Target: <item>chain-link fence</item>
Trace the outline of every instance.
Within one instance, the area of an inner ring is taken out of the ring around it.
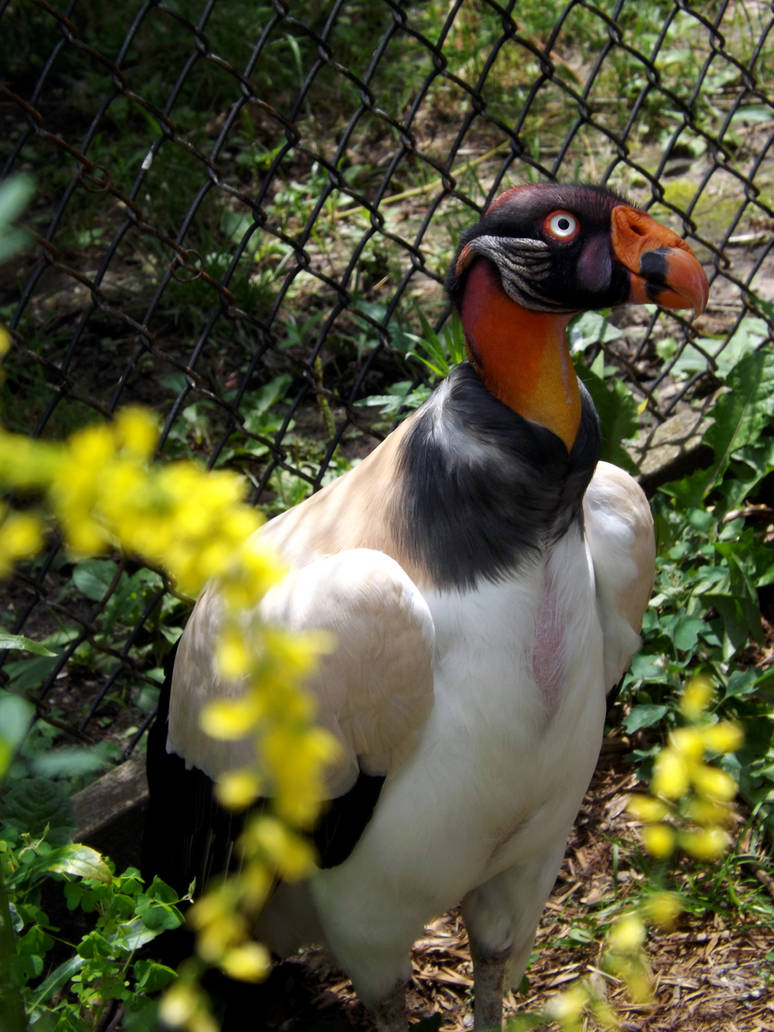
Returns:
[[[427,394],[427,368],[414,358],[430,328],[448,343],[455,333],[441,284],[458,237],[498,191],[519,182],[554,179],[606,182],[684,234],[705,264],[711,286],[709,310],[699,321],[655,310],[624,310],[577,325],[572,346],[639,426],[629,451],[642,460],[652,439],[682,413],[699,417],[733,363],[770,337],[774,274],[769,266],[774,224],[774,22],[768,2],[702,2],[425,0],[316,0],[247,4],[237,0],[137,0],[119,5],[96,0],[6,0],[0,4],[0,100],[3,176],[25,173],[34,180],[34,197],[22,220],[33,240],[13,262],[0,267],[0,314],[13,335],[2,388],[3,418],[10,428],[55,439],[132,401],[152,406],[163,422],[162,457],[195,453],[212,466],[237,468],[251,481],[253,499],[271,513],[293,503],[364,455],[401,414]],[[152,715],[163,654],[182,626],[186,610],[157,573],[116,558],[72,563],[53,545],[43,558],[18,574],[6,590],[5,629],[46,643],[51,656],[6,655],[5,683],[36,698],[41,718],[36,735],[108,743],[116,756],[131,753]]]

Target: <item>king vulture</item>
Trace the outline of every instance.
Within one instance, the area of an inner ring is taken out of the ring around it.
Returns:
[[[573,371],[565,335],[573,314],[633,301],[703,311],[709,289],[701,266],[681,237],[602,187],[543,184],[516,187],[501,194],[462,239],[446,282],[464,328],[468,360],[455,367],[421,408],[399,425],[361,464],[258,531],[284,558],[292,572],[262,602],[263,617],[289,628],[331,630],[339,643],[312,680],[321,723],[338,737],[342,755],[330,775],[331,803],[318,830],[319,868],[302,886],[279,885],[266,908],[256,935],[283,956],[311,938],[325,941],[382,1032],[404,1032],[411,946],[429,919],[460,902],[473,957],[475,1029],[500,1028],[505,969],[518,985],[574,819],[599,755],[607,692],[619,680],[636,648],[654,573],[654,538],[650,510],[639,486],[625,471],[599,460],[600,427],[592,401]],[[210,585],[199,599],[177,649],[167,714],[162,709],[149,751],[151,802],[148,851],[164,859],[155,868],[181,889],[224,863],[233,831],[213,800],[210,779],[250,760],[252,747],[208,739],[197,719],[204,702],[239,687],[222,683],[213,662],[213,639],[219,611],[218,586]]]

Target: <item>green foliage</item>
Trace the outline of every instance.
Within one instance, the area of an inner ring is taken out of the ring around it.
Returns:
[[[146,889],[135,868],[117,875],[111,862],[89,847],[69,842],[53,847],[47,835],[38,837],[5,824],[0,839],[0,874],[5,881],[7,912],[0,912],[0,923],[6,918],[13,933],[3,967],[0,991],[5,1009],[3,1027],[8,1032],[21,1032],[25,1028],[45,1030],[63,1028],[86,1032],[98,1028],[115,1001],[127,1002],[135,1013],[146,1010],[149,1018],[153,1007],[148,997],[171,982],[175,973],[163,964],[137,956],[137,951],[167,929],[178,927],[182,920],[177,894],[157,878]],[[52,883],[60,885],[68,910],[81,910],[91,927],[72,945],[52,923],[43,904],[43,889]],[[20,1000],[26,1022],[18,1024]]]
[[[0,1027],[6,1032],[63,1030],[85,1032],[99,1028],[115,1000],[125,1002],[129,1013],[146,1028],[151,1028],[155,1005],[149,997],[170,982],[175,972],[161,964],[138,956],[136,952],[166,929],[177,927],[182,921],[177,894],[157,878],[146,889],[134,868],[117,875],[113,864],[89,846],[72,842],[73,816],[67,791],[61,783],[48,777],[17,778],[0,793]],[[26,738],[34,710],[18,696],[2,693],[0,697],[0,790],[12,766],[12,756]],[[54,924],[47,911],[58,893],[61,907],[84,914],[89,927],[76,942]]]
[[[659,542],[655,591],[643,627],[643,648],[634,660],[625,682],[631,706],[622,723],[627,733],[673,725],[678,688],[688,672],[705,670],[719,686],[716,712],[737,718],[745,729],[746,744],[734,766],[744,795],[774,832],[774,723],[771,719],[774,680],[770,671],[753,669],[744,658],[751,642],[761,642],[760,591],[774,582],[774,555],[754,517],[756,510],[745,511],[774,469],[774,437],[770,434],[774,409],[774,354],[768,349],[747,354],[727,372],[726,389],[717,399],[704,440],[714,456],[709,466],[661,488],[652,501]]]

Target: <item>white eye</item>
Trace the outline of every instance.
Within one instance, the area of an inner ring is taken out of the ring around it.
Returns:
[[[547,216],[544,223],[544,227],[547,233],[555,239],[565,241],[572,240],[580,231],[580,225],[579,221],[572,213],[562,210],[554,212]]]

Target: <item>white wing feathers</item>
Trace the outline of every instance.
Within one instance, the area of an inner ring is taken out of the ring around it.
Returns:
[[[386,774],[399,763],[432,706],[434,629],[430,611],[420,592],[398,563],[378,550],[352,549],[316,560],[292,573],[267,593],[259,609],[264,620],[291,630],[324,630],[334,634],[338,647],[323,659],[309,686],[318,703],[317,721],[334,734],[342,747],[339,759],[327,776],[330,797],[344,793],[355,782],[359,769],[372,774]],[[219,621],[217,595],[209,588],[198,602],[179,647],[173,680],[168,747],[212,777],[254,759],[253,741],[220,743],[208,737],[198,727],[198,710],[208,698],[239,695],[240,686],[220,684],[212,659],[212,644]],[[187,698],[184,714],[175,709],[175,699]],[[185,681],[187,692],[175,692],[175,681]]]
[[[618,683],[640,643],[639,631],[653,585],[655,554],[655,543],[652,517],[646,497],[637,482],[619,467],[600,461],[585,496],[583,505],[586,537],[594,569],[598,607],[604,638],[604,659],[606,686],[608,690]]]

